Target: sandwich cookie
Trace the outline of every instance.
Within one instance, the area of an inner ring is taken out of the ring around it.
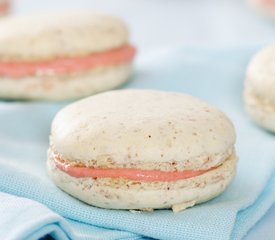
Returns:
[[[213,198],[223,192],[234,176],[236,167],[235,142],[235,132],[232,123],[222,112],[202,101],[191,96],[183,94],[148,90],[121,90],[107,92],[78,101],[62,109],[56,116],[52,124],[47,164],[49,174],[57,186],[71,195],[87,203],[101,208],[120,209],[156,209],[171,208],[176,212]]]
[[[273,19],[275,19],[275,0],[250,0],[248,1],[252,8],[253,8],[258,12],[263,15],[269,17]]]
[[[37,15],[11,17],[0,22],[0,97],[4,98],[27,99],[45,99],[60,100],[70,98],[77,98],[85,96],[116,87],[126,81],[130,76],[132,69],[131,65],[135,54],[135,48],[128,43],[128,36],[127,27],[120,19],[110,16],[88,12],[68,12],[64,13],[57,13]]]
[[[245,103],[247,111],[253,120],[258,124],[264,128],[271,131],[275,132],[275,67],[275,44],[262,50],[258,53],[253,58],[249,64],[247,71],[245,83],[244,96]]]

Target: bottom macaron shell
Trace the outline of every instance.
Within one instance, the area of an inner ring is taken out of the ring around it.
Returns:
[[[246,110],[253,120],[259,125],[267,130],[274,132],[275,132],[275,105],[268,104],[261,101],[254,97],[252,93],[247,90],[246,90],[245,94],[245,98]]]
[[[55,167],[54,160],[49,157],[48,162],[48,171],[51,177],[58,187],[73,196],[87,203],[101,208],[118,209],[155,209],[172,208],[175,213],[186,208],[213,198],[221,193],[228,186],[235,174],[236,164],[236,157],[234,154],[217,168],[199,176],[183,180],[172,182],[139,182],[122,179],[100,178],[96,179],[88,178],[75,178]]]
[[[100,67],[84,72],[60,76],[56,75],[40,76],[35,76],[25,77],[21,79],[15,79],[7,77],[0,77],[0,82],[1,86],[0,91],[0,98],[15,99],[38,99],[61,100],[71,98],[77,98],[86,96],[114,88],[127,81],[132,71],[132,63],[125,63],[107,67]]]

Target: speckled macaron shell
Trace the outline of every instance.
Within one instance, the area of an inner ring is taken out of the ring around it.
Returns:
[[[275,66],[275,44],[262,50],[254,56],[249,65],[247,71],[245,83],[245,88],[244,93],[245,103],[247,111],[254,120],[261,126],[271,131],[275,131]]]
[[[14,16],[1,20],[0,25],[0,60],[4,60],[9,61],[14,60],[19,61],[30,61],[54,59],[58,57],[64,57],[85,56],[89,54],[106,51],[111,49],[120,47],[127,43],[128,39],[128,34],[126,25],[119,19],[115,17],[88,11],[70,11],[68,12],[45,13],[39,14],[32,14],[25,16]]]
[[[51,141],[52,148],[65,160],[74,163],[80,163],[86,166],[101,167],[134,167],[142,169],[158,169],[163,170],[186,169],[204,169],[221,164],[234,153],[235,133],[234,128],[231,122],[222,112],[202,101],[189,95],[150,90],[119,90],[99,94],[74,103],[61,110],[56,116],[52,124]]]

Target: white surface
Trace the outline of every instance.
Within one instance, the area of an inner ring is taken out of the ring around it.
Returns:
[[[215,47],[264,45],[275,41],[275,23],[255,14],[251,9],[247,8],[246,3],[240,0],[195,0],[191,1],[177,0],[110,0],[40,0],[14,0],[14,13],[21,14],[37,11],[44,11],[52,9],[92,8],[92,9],[110,12],[122,17],[130,26],[132,33],[132,39],[141,51],[145,51],[148,48],[165,45],[198,46]],[[275,239],[275,209],[273,207],[262,221],[247,236],[246,240],[257,239],[264,239],[268,240]]]

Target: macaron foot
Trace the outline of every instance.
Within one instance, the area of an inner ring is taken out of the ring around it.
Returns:
[[[196,201],[194,200],[191,201],[182,203],[176,204],[172,206],[172,209],[174,213],[177,213],[186,209],[190,207],[193,207],[195,205]]]

